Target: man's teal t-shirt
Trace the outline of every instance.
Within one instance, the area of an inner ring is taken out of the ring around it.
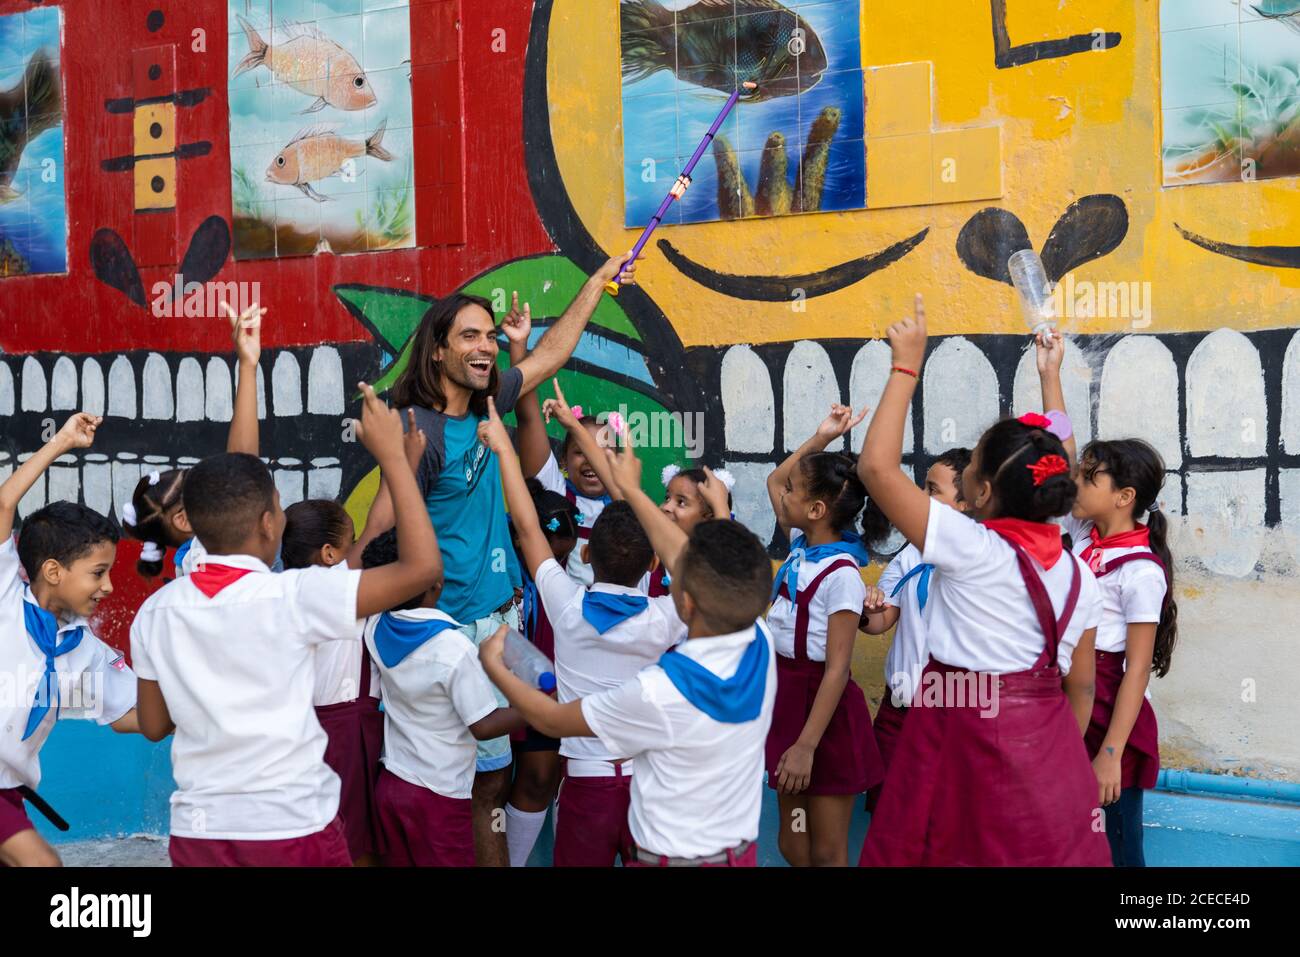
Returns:
[[[478,440],[478,425],[483,419],[472,412],[458,417],[416,406],[416,425],[426,434],[427,444],[417,477],[442,553],[445,580],[437,607],[464,625],[485,617],[512,600],[515,587],[523,582],[511,541],[497,456]],[[523,378],[516,368],[501,373],[495,404],[501,416],[515,408]]]

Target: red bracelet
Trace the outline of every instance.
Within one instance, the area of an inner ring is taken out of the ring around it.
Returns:
[[[910,376],[915,379],[919,379],[918,373],[916,371],[900,366],[896,365],[892,367],[891,372],[900,372]]]

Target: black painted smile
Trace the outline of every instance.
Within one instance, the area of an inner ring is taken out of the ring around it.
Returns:
[[[850,286],[903,258],[924,241],[929,231],[928,227],[914,235],[878,252],[812,273],[794,276],[737,275],[719,272],[694,261],[678,250],[666,239],[659,240],[658,247],[672,265],[689,278],[712,290],[734,298],[755,301],[788,302],[798,297],[807,299],[828,294]]]
[[[1253,264],[1282,268],[1300,268],[1300,247],[1275,245],[1269,246],[1250,246],[1229,244],[1210,239],[1192,232],[1175,223],[1175,227],[1185,239],[1213,253]]]

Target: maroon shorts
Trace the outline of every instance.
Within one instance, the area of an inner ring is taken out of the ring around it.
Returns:
[[[381,769],[376,790],[377,815],[380,837],[384,847],[383,861],[386,866],[403,867],[474,867],[475,863],[471,800],[447,797],[405,780],[385,769]]]
[[[861,688],[850,678],[814,754],[812,776],[805,795],[850,795],[864,792],[884,778],[884,772],[872,729],[870,714]],[[799,737],[810,713],[825,671],[825,662],[793,659],[777,655],[777,688],[772,721],[766,743],[766,765],[768,786],[779,789],[778,767],[783,754]]]
[[[375,791],[383,742],[384,718],[377,699],[367,695],[364,699],[316,708],[317,717],[327,736],[327,746],[324,757],[326,764],[340,777],[340,800],[339,813],[343,820],[348,848],[353,860],[380,852],[375,823]]]
[[[0,789],[0,845],[17,834],[25,830],[34,830],[34,825],[26,813],[22,794],[15,788],[9,789]]]
[[[727,852],[728,860],[723,863],[705,863],[697,866],[702,867],[757,867],[757,845],[755,841],[745,852],[736,857],[732,851]],[[666,867],[670,865],[665,861],[654,863],[638,861],[632,861],[625,866],[632,867]]]
[[[624,856],[632,841],[628,820],[632,779],[629,774],[609,777],[563,777],[558,796],[553,864],[558,867],[613,867],[616,858]]]
[[[274,840],[242,840],[204,839],[170,836],[169,853],[173,867],[349,867],[353,863],[348,851],[341,818],[336,816],[330,824],[320,831],[302,837]]]

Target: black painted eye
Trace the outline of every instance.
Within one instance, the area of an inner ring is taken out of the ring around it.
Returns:
[[[285,164],[285,158],[282,156],[277,156],[275,162],[278,167],[283,167]]]
[[[354,79],[354,85],[357,89],[361,89],[365,86],[366,80],[364,75],[357,75]]]

